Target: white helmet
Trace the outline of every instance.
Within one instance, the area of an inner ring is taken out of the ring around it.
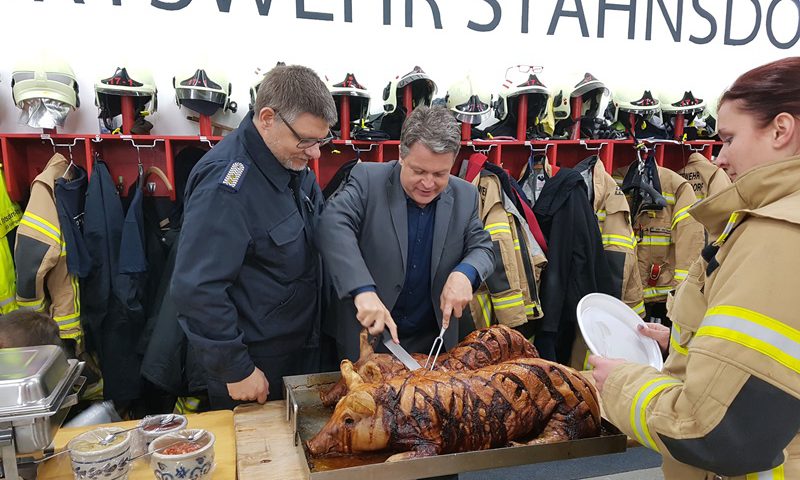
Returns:
[[[494,105],[496,118],[504,121],[509,114],[515,115],[518,97],[522,95],[532,95],[528,102],[528,118],[538,118],[546,115],[550,92],[537,76],[542,71],[542,67],[527,65],[517,65],[506,70],[505,80],[500,90],[497,100]]]
[[[490,112],[493,98],[493,95],[482,89],[472,80],[471,76],[467,76],[451,85],[448,89],[445,99],[447,107],[455,114],[457,120],[461,122],[476,125],[482,123],[484,116]]]
[[[554,113],[556,121],[570,119],[572,114],[571,109],[572,98],[582,97],[582,108],[580,114],[580,118],[603,118],[611,101],[611,93],[604,83],[591,74],[587,72],[577,84],[566,87],[557,88],[553,90],[553,97]]]
[[[662,113],[665,124],[671,133],[675,131],[677,119],[679,114],[683,114],[683,126],[684,138],[692,140],[696,138],[696,127],[695,120],[701,117],[705,111],[706,107],[706,103],[704,99],[695,97],[691,90],[680,90],[660,94],[660,100],[662,109]]]
[[[113,75],[102,79],[95,83],[95,98],[96,104],[101,110],[101,116],[111,118],[121,113],[121,96],[135,96],[136,111],[148,110],[150,114],[157,111],[157,89],[152,76],[149,72],[142,70],[135,70],[124,67],[117,67]],[[148,104],[151,104],[150,109],[146,108]]]
[[[403,101],[404,89],[407,85],[411,85],[412,95],[412,109],[419,105],[431,105],[433,98],[437,91],[436,83],[418,66],[415,66],[413,70],[404,75],[395,77],[386,86],[383,91],[384,109],[385,113],[390,114],[394,112],[398,105],[403,105]]]
[[[614,138],[620,135],[610,129],[612,113],[608,113],[612,102],[611,92],[605,84],[587,71],[578,83],[555,88],[553,92],[553,101],[554,115],[556,123],[555,132],[556,137],[568,136],[570,128],[574,125],[572,107],[573,99],[581,98],[581,110],[578,117],[581,121],[580,132],[581,138]]]
[[[179,106],[184,106],[201,114],[210,116],[215,114],[219,109],[236,113],[237,107],[236,103],[230,100],[232,85],[220,72],[209,72],[204,69],[198,69],[189,75],[184,74],[179,77],[173,77],[173,83],[176,93],[176,101]]]
[[[145,116],[157,111],[157,91],[156,86],[150,73],[146,71],[130,69],[125,67],[117,67],[113,75],[107,78],[103,78],[95,83],[95,102],[99,110],[99,117],[109,131],[115,131],[115,118],[122,114],[122,96],[132,97],[136,114],[134,122],[138,124],[143,120]],[[152,125],[145,121],[142,125],[150,125],[144,129],[148,132]]]
[[[80,106],[78,83],[71,67],[64,60],[47,58],[39,62],[26,62],[18,65],[12,73],[11,83],[13,100],[16,105],[21,108],[26,100],[37,99],[55,100],[76,109]]]
[[[717,122],[719,97],[712,97],[706,102],[706,106],[703,112],[696,117],[694,121],[697,132],[699,138],[710,139],[717,136]]]
[[[325,77],[325,82],[329,91],[334,99],[338,111],[340,107],[340,102],[339,97],[345,97],[350,99],[350,122],[360,122],[369,116],[370,95],[366,87],[360,84],[352,73],[347,73],[342,81],[334,83],[336,79]],[[337,130],[336,125],[333,130]]]
[[[637,138],[669,138],[662,116],[661,103],[649,90],[622,90],[613,93],[614,121],[620,123],[626,132],[632,133]],[[631,114],[633,114],[635,122],[631,123]]]
[[[704,99],[695,97],[691,90],[685,90],[682,94],[668,93],[661,93],[660,98],[661,108],[664,115],[672,115],[682,113],[686,116],[697,115],[701,114],[706,109],[706,103]]]

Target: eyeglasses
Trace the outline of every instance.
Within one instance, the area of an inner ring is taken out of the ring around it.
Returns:
[[[507,68],[505,78],[508,79],[511,72],[515,70],[522,74],[530,73],[531,74],[539,74],[543,70],[543,66],[525,65],[516,65]]]
[[[303,150],[310,148],[316,145],[323,146],[331,142],[335,138],[330,130],[328,136],[321,138],[304,138],[300,136],[278,110],[275,111],[278,116],[294,135],[298,141],[296,148]]]

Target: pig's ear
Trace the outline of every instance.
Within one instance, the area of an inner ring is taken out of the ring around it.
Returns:
[[[363,383],[363,381],[359,374],[354,370],[353,365],[349,360],[346,359],[341,362],[340,367],[341,372],[342,376],[345,380],[347,386],[349,391],[354,388],[354,387]]]
[[[358,372],[365,383],[379,383],[383,381],[383,376],[381,371],[375,361],[370,360],[365,363],[358,371]]]
[[[375,352],[369,340],[368,330],[365,328],[361,330],[360,337],[360,355],[359,360],[364,360]]]
[[[371,416],[375,414],[376,410],[376,404],[374,398],[371,393],[362,390],[360,391],[352,392],[347,398],[349,407],[351,412],[358,415]]]

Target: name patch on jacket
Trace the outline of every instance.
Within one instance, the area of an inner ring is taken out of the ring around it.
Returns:
[[[238,191],[249,168],[249,164],[239,161],[233,161],[230,165],[220,181],[220,185],[238,193]]]

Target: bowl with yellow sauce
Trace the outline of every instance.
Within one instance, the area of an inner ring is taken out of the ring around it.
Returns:
[[[111,441],[106,444],[100,443],[109,433],[118,432],[123,429],[116,427],[101,427],[81,434],[72,439],[67,445],[71,458],[73,475],[76,480],[126,480],[130,469],[131,449],[131,444],[129,432],[125,432],[115,436]]]

